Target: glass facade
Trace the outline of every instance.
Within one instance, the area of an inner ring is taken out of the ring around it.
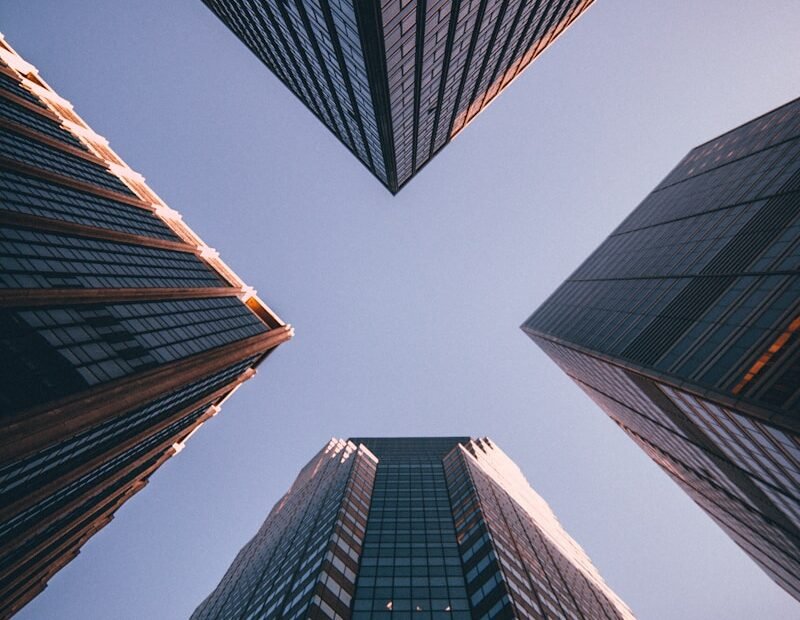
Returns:
[[[603,581],[582,549],[563,530],[545,502],[531,489],[515,465],[488,439],[472,440],[467,437],[436,438],[368,438],[334,439],[304,468],[287,494],[274,507],[257,535],[241,550],[218,586],[196,610],[192,619],[243,618],[255,619],[322,618],[441,620],[507,618],[631,619],[634,615]]]
[[[518,468],[490,439],[471,440],[462,450],[449,453],[445,463],[456,519],[456,525],[473,618],[592,618],[621,619],[634,617],[629,609],[604,582],[586,554],[562,528],[547,504],[532,490]]]
[[[592,0],[439,0],[428,2],[393,0],[372,3],[349,0],[303,0],[258,2],[251,0],[203,0],[206,4],[243,42],[329,128],[390,191],[397,192],[410,179],[591,4]]]
[[[150,211],[102,196],[64,186],[44,179],[10,170],[0,169],[0,201],[7,212],[44,218],[125,233],[175,241],[179,238],[167,225]]]
[[[44,169],[78,182],[94,185],[123,194],[133,195],[124,183],[100,164],[78,156],[72,152],[59,149],[49,143],[32,140],[27,136],[10,131],[4,131],[0,136],[0,157],[5,158],[34,167]]]
[[[355,620],[413,616],[421,620],[441,617],[468,620],[470,616],[465,584],[442,459],[462,438],[421,438],[417,439],[352,439],[357,443],[363,443],[378,459],[378,463],[351,618]]]
[[[288,492],[273,508],[257,535],[242,549],[219,585],[191,616],[193,620],[246,618],[289,618],[347,617],[353,596],[359,557],[363,542],[370,496],[375,478],[376,459],[369,451],[345,440],[332,440],[302,471]]]
[[[4,392],[1,401],[9,414],[110,381],[266,332],[267,328],[234,297],[96,305],[55,306],[44,308],[1,308],[0,350],[10,353],[3,375]],[[69,369],[66,374],[80,377],[70,392],[56,391],[63,383],[60,376],[53,378],[51,386],[47,378],[50,369],[65,364]],[[40,390],[34,390],[37,380],[44,384]]]
[[[184,442],[258,366],[274,347],[291,337],[291,331],[255,295],[109,147],[108,147],[0,36],[0,354],[4,360],[0,378],[0,617],[9,617],[45,587],[47,583],[146,481],[165,460],[179,452]]]
[[[0,225],[0,288],[50,288],[69,287],[92,288],[159,287],[185,287],[189,288],[220,287],[228,285],[218,275],[193,253],[154,248],[103,240],[4,226]]]
[[[799,98],[694,149],[523,325],[524,329],[595,401],[719,523],[780,585],[800,600],[800,541],[798,468],[800,388],[800,102]]]
[[[85,431],[31,455],[3,465],[0,469],[0,498],[3,503],[9,503],[25,496],[29,489],[42,486],[45,481],[61,472],[70,472],[82,463],[112,450],[117,445],[136,437],[140,433],[159,425],[172,416],[213,393],[241,375],[257,360],[254,356],[203,379],[190,384],[109,421],[92,427]]]

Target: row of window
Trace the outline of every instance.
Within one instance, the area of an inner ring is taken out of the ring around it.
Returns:
[[[718,167],[712,167],[701,174],[685,178],[668,185],[660,185],[628,216],[615,232],[621,232],[645,227],[711,210],[758,200],[798,188],[795,181],[800,163],[800,134],[792,139]]]
[[[0,170],[0,201],[4,210],[133,234],[177,241],[177,236],[166,225],[150,211],[104,197],[84,192],[9,170]]]
[[[254,363],[258,356],[253,356],[216,373],[182,387],[139,408],[75,435],[69,439],[15,462],[4,465],[0,470],[0,501],[10,502],[33,489],[41,487],[47,479],[53,478],[106,451],[148,428],[233,380]]]
[[[45,108],[44,104],[32,93],[22,86],[20,82],[0,71],[0,89],[4,90],[35,104],[40,107]],[[0,66],[5,66],[4,64],[0,63]]]
[[[738,221],[728,220],[733,227],[707,246],[701,261],[701,243],[677,240],[661,248],[653,247],[651,233],[659,228],[677,227],[679,232],[689,232],[682,222],[640,230],[624,237],[645,236],[631,253],[605,251],[620,235],[610,238],[575,275],[581,277],[608,277],[613,279],[568,280],[525,324],[532,331],[551,335],[612,356],[616,356],[724,391],[733,389],[757,357],[781,336],[789,322],[796,316],[797,301],[800,297],[800,279],[787,275],[740,275],[753,268],[788,273],[800,259],[800,203],[768,202],[740,206]],[[697,278],[665,277],[665,273],[647,274],[652,264],[640,259],[656,252],[664,259],[663,268],[668,262],[682,271],[680,256],[696,261]],[[786,406],[798,393],[789,380],[768,382],[762,391],[751,395],[771,406]],[[727,214],[734,218],[733,210],[706,213],[709,225],[701,227],[712,236],[713,224],[721,224]],[[758,380],[768,380],[771,373],[763,372]]]
[[[359,37],[355,27],[355,15],[352,7],[342,7],[341,3],[309,0],[298,7],[291,3],[248,6],[232,1],[210,3],[213,10],[352,151],[381,178],[385,179],[380,143]],[[334,30],[329,30],[326,15],[333,21]],[[341,66],[337,53],[337,46],[346,66]],[[352,100],[358,108],[353,109]]]
[[[0,288],[88,288],[165,287],[218,287],[226,285],[206,264],[193,254],[84,237],[77,237],[41,231],[0,226]]]
[[[625,372],[615,367],[551,343],[546,345],[546,350],[579,384],[634,440],[655,461],[681,485],[692,498],[718,522],[750,553],[755,549],[768,556],[769,573],[783,575],[782,580],[792,582],[788,575],[797,574],[797,558],[792,559],[790,550],[797,547],[797,541],[767,515],[759,497],[750,493],[726,472],[732,467],[745,472],[752,469],[752,464],[723,457],[724,449],[718,445],[712,453],[709,446],[701,447],[657,405],[629,380],[623,383],[613,380],[614,376],[625,376]],[[708,424],[685,404],[681,403],[687,421],[682,424],[708,428]],[[706,434],[710,442],[716,436],[714,432]]]
[[[0,97],[0,117],[34,130],[47,136],[58,140],[73,147],[86,151],[86,148],[70,133],[61,127],[59,123],[48,117],[36,113],[1,96]]]
[[[98,186],[131,196],[134,196],[124,183],[101,165],[9,131],[0,132],[0,155],[35,167],[44,170],[58,173],[82,182]]]
[[[152,469],[157,466],[162,454],[157,454],[128,470],[120,477],[101,488],[100,492],[89,494],[70,509],[61,513],[44,528],[32,531],[29,536],[16,540],[15,545],[9,548],[0,557],[0,571],[7,574],[9,567],[18,566],[24,561],[28,574],[27,580],[20,583],[18,588],[12,589],[10,593],[15,594],[29,583],[35,584],[47,579],[52,575],[52,549],[58,549],[66,557],[70,557],[77,552],[84,541],[84,536],[92,534],[102,518],[108,518],[118,507],[125,496],[139,481],[144,480]]]
[[[700,174],[710,169],[724,165],[730,162],[800,135],[800,101],[795,100],[775,110],[693,149],[659,186],[665,186],[687,177]]]
[[[345,549],[351,546],[347,540],[357,545],[366,520],[364,497],[369,498],[363,489],[371,484],[370,460],[350,444],[332,441],[302,472],[289,492],[275,506],[257,535],[242,549],[217,588],[198,608],[192,616],[193,620],[232,618],[289,618],[302,616],[312,600],[321,609],[322,598],[316,599],[323,590],[332,591],[327,579],[332,573],[342,578],[349,570],[341,558],[355,562]],[[344,598],[350,595],[353,589],[344,588]],[[356,579],[353,571],[349,578],[351,582]],[[317,587],[322,580],[322,590]]]
[[[800,536],[800,444],[795,437],[736,414],[730,410],[666,386],[660,387],[679,408],[713,440],[715,444],[734,464],[756,480],[759,485],[776,505],[794,524]]]
[[[627,231],[612,235],[569,277],[574,280],[644,277],[658,277],[692,275],[699,274],[719,252],[766,203],[762,201],[754,204],[736,205],[725,209],[711,210],[664,222],[632,231]]]
[[[0,524],[0,543],[5,544],[19,538],[23,532],[35,526],[40,521],[85,493],[94,493],[109,479],[159,446],[169,441],[173,443],[180,440],[181,433],[190,428],[207,409],[206,404],[198,408],[150,436],[139,440],[131,447],[95,467],[90,471],[66,484],[59,486],[57,490],[35,504],[26,508]]]
[[[364,441],[379,459],[373,490],[355,596],[353,600],[353,618],[405,617],[410,614],[415,618],[446,617],[450,619],[465,617],[469,610],[461,564],[458,553],[441,457],[457,442],[452,439],[422,441],[385,439]]]
[[[50,345],[52,353],[65,359],[83,378],[87,385],[95,385],[148,367],[173,361],[267,331],[266,326],[236,298],[208,298],[183,300],[109,304],[101,306],[74,306],[15,310],[15,316]],[[29,372],[22,368],[11,368],[10,374]]]

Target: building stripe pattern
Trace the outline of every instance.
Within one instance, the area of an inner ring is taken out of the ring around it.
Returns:
[[[785,590],[800,601],[800,339],[800,99],[795,100],[693,149],[643,201],[523,325],[523,329],[593,399]]]
[[[1,36],[0,39],[0,348],[5,362],[0,377],[0,401],[3,411],[0,438],[0,618],[10,617],[45,587],[47,583],[146,481],[164,461],[181,450],[187,438],[209,419],[276,346],[293,333],[223,261],[111,149]]]
[[[315,0],[203,0],[206,4],[241,40],[391,192],[396,193],[591,5],[590,0]]]
[[[215,590],[197,607],[192,620],[252,619],[451,620],[525,618],[543,620],[548,618],[630,620],[634,614],[604,582],[586,554],[564,530],[546,503],[533,491],[518,468],[491,440],[463,437],[333,439],[305,466],[285,496],[275,505],[256,536],[239,553]]]

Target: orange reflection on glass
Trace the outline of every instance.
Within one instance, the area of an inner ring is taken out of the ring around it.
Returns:
[[[594,0],[584,0],[578,10],[569,11],[557,23],[552,25],[527,46],[522,48],[519,55],[511,62],[506,70],[496,77],[494,81],[479,94],[477,94],[471,105],[457,116],[454,122],[450,137],[452,139],[472,122],[494,99],[498,95],[520,75],[532,60],[551,45],[584,11]],[[541,46],[541,42],[548,40],[545,46]]]
[[[769,361],[789,340],[794,332],[800,329],[800,315],[791,322],[789,326],[775,341],[768,349],[752,366],[747,372],[741,381],[733,388],[732,393],[738,395],[742,390],[763,368]]]

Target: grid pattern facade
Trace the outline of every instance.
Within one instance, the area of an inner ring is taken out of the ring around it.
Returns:
[[[533,492],[515,465],[488,439],[472,440],[467,437],[439,438],[355,438],[331,441],[303,470],[287,494],[276,504],[258,534],[242,549],[216,589],[196,610],[192,620],[235,618],[341,618],[384,620],[409,618],[424,620],[512,618],[631,619],[633,614],[605,584],[582,549],[563,530],[545,502]],[[337,537],[346,541],[338,572],[322,559],[335,556]],[[338,524],[346,510],[354,510],[345,535]]]
[[[410,179],[591,4],[592,0],[384,0],[378,3],[361,0],[293,0],[289,2],[244,0],[203,0],[206,4],[249,48],[394,194]]]
[[[0,199],[6,211],[113,231],[166,240],[178,240],[176,233],[152,212],[109,197],[78,190],[14,171],[2,169],[0,173]]]
[[[800,600],[800,541],[798,468],[800,387],[800,98],[694,149],[546,302],[523,325],[524,330],[783,587]]]
[[[363,543],[367,512],[375,474],[375,458],[366,450],[344,440],[333,440],[304,468],[288,492],[274,507],[257,535],[241,550],[219,585],[192,615],[192,620],[250,618],[291,619],[347,617],[355,587],[358,558]]]
[[[92,288],[160,287],[183,287],[190,288],[221,287],[227,284],[195,254],[40,231],[0,226],[0,288],[48,288],[69,287]]]
[[[156,427],[169,420],[171,416],[205,397],[211,398],[216,390],[227,385],[255,362],[257,358],[251,357],[200,380],[106,422],[92,427],[68,439],[0,468],[0,498],[7,503],[23,498],[30,488],[43,486],[46,481],[61,472],[66,472],[78,467],[81,463],[102,455],[117,445],[134,438],[146,429]]]
[[[3,411],[0,438],[0,618],[9,617],[45,587],[49,578],[76,555],[84,542],[109,521],[118,507],[145,485],[149,477],[204,421],[217,413],[221,404],[274,348],[292,333],[254,294],[115,153],[72,110],[0,36],[0,349],[4,362],[0,378],[0,405]]]
[[[583,618],[624,619],[633,618],[633,614],[604,582],[583,550],[567,535],[546,503],[534,493],[516,466],[489,439],[478,439],[449,454],[445,463],[454,506],[460,548],[464,565],[473,618],[566,618],[578,620]]]
[[[71,395],[73,392],[149,369],[268,331],[261,322],[237,301],[224,297],[218,298],[97,305],[54,306],[45,308],[11,308],[2,310],[3,324],[0,328],[0,350],[10,353],[18,363],[6,369],[3,382],[5,389],[0,402],[14,410],[46,404],[50,400]],[[44,371],[66,363],[71,372],[80,378],[77,385],[67,384],[58,376],[48,381]],[[42,389],[34,390],[36,380],[45,383]],[[42,345],[33,351],[32,342]]]
[[[375,620],[412,616],[421,620],[436,618],[469,619],[470,614],[442,459],[460,439],[456,438],[413,438],[409,439],[352,439],[368,448],[379,458],[352,612],[352,619]]]

